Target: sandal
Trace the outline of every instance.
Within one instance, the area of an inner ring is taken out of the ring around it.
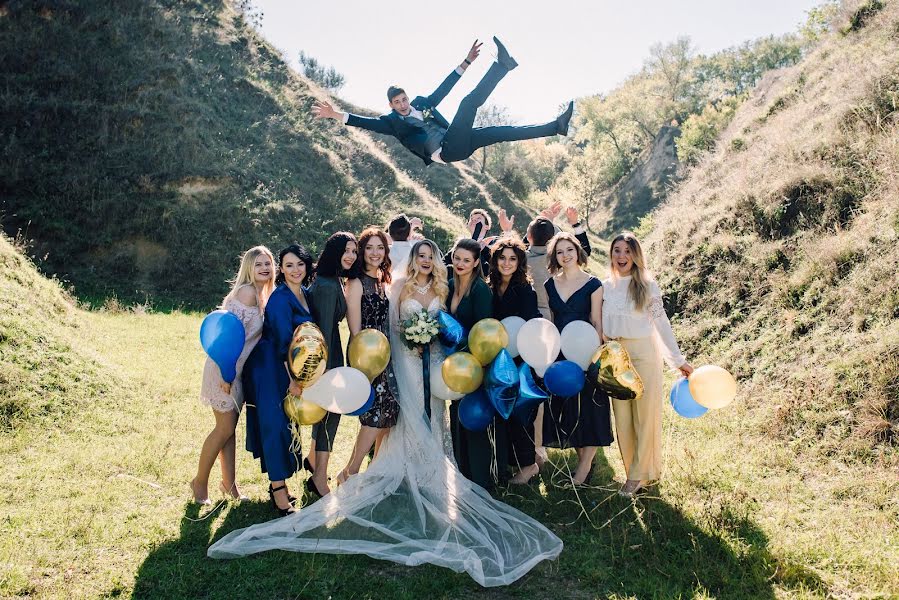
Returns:
[[[279,507],[274,496],[275,492],[286,490],[286,484],[280,486],[276,488],[273,488],[270,483],[269,492],[271,502],[276,511],[283,517],[296,512],[296,508],[291,504],[286,508]],[[290,494],[286,493],[289,502],[289,495]]]

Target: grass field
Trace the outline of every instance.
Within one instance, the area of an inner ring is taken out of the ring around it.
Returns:
[[[84,313],[81,341],[95,352],[97,361],[122,378],[121,391],[98,401],[85,395],[60,416],[37,419],[0,437],[3,510],[0,540],[0,596],[57,597],[301,598],[542,597],[663,598],[894,597],[899,587],[899,531],[896,474],[877,470],[847,472],[837,464],[798,464],[791,450],[751,432],[751,419],[739,405],[696,421],[679,420],[666,408],[665,452],[669,473],[654,495],[631,503],[614,494],[622,469],[614,446],[598,458],[600,479],[594,488],[579,493],[556,486],[549,468],[530,486],[505,493],[503,499],[544,522],[564,540],[565,549],[557,562],[543,563],[514,585],[484,591],[467,576],[430,566],[409,568],[364,557],[295,554],[276,552],[228,562],[206,559],[207,545],[231,530],[274,517],[265,492],[266,482],[247,452],[239,452],[238,475],[250,502],[223,502],[210,511],[190,505],[187,482],[193,476],[200,443],[213,422],[210,413],[196,402],[203,356],[196,340],[201,314]],[[353,418],[342,422],[334,470],[345,462],[357,424]],[[565,456],[554,453],[552,460],[564,470]],[[214,469],[211,490],[219,482]],[[244,443],[240,422],[238,447]],[[302,489],[296,477],[291,488]]]

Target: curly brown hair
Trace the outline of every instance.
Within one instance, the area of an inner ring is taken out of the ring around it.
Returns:
[[[501,238],[493,247],[491,251],[490,264],[490,274],[488,284],[495,291],[501,283],[501,276],[499,275],[498,264],[500,258],[504,250],[508,249],[512,249],[518,261],[517,269],[512,275],[509,284],[511,286],[522,284],[532,284],[532,279],[529,272],[527,259],[526,248],[523,242],[517,237]]]

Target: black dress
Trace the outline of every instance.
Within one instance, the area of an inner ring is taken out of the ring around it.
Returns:
[[[610,402],[606,393],[599,389],[588,379],[579,395],[567,398],[552,396],[548,402],[544,414],[543,442],[544,446],[561,448],[595,446],[610,446],[613,440],[610,413]],[[549,306],[553,315],[553,320],[560,332],[570,322],[580,320],[589,322],[591,309],[591,295],[603,285],[596,277],[591,276],[585,284],[571,295],[567,301],[563,301],[557,292],[554,279],[550,278],[544,285],[547,292]]]
[[[387,368],[371,382],[375,391],[374,405],[370,410],[360,416],[360,423],[365,426],[376,428],[391,428],[396,424],[399,411],[399,405],[396,399],[397,391],[395,377],[391,364],[389,362]],[[363,289],[363,293],[361,301],[361,322],[362,329],[375,329],[389,337],[389,302],[382,285],[378,280],[366,274],[362,274],[360,279]]]
[[[495,436],[497,447],[496,451],[498,464],[507,464],[517,470],[534,464],[536,460],[533,414],[524,425],[514,416],[505,421],[497,415],[494,420]],[[501,295],[498,289],[493,289],[493,317],[500,321],[511,316],[517,316],[527,320],[541,317],[538,307],[537,295],[533,287],[527,283],[509,286]],[[514,360],[519,365],[524,361],[519,357]],[[502,452],[501,444],[507,448],[506,452]]]

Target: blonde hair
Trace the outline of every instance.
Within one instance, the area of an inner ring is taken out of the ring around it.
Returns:
[[[566,241],[570,243],[575,247],[577,254],[577,263],[580,267],[584,267],[587,263],[587,254],[577,239],[572,233],[566,232],[559,232],[550,239],[547,246],[547,264],[548,272],[553,275],[562,271],[562,267],[556,256],[556,250],[557,244],[561,241]]]
[[[443,262],[441,252],[437,246],[433,241],[425,239],[417,241],[411,248],[409,259],[406,269],[406,281],[402,291],[402,295],[407,295],[412,293],[416,278],[419,272],[416,260],[417,254],[420,248],[425,245],[431,249],[433,255],[432,264],[432,272],[429,276],[433,282],[432,287],[440,302],[441,308],[445,308],[449,289],[447,270]]]
[[[231,299],[235,297],[239,289],[246,285],[251,285],[255,287],[254,270],[255,262],[260,255],[266,256],[271,262],[271,274],[269,280],[264,283],[258,297],[260,311],[264,310],[266,302],[275,288],[276,264],[272,253],[267,247],[260,245],[247,250],[241,257],[240,267],[232,283],[232,288],[222,301],[222,308]]]
[[[651,272],[647,269],[644,256],[640,242],[632,232],[622,232],[613,239],[609,247],[610,267],[611,276],[616,279],[620,277],[614,262],[613,251],[615,244],[620,241],[627,242],[633,263],[630,274],[631,280],[628,290],[629,299],[633,301],[635,306],[639,310],[644,310],[648,303],[650,294],[649,289],[649,283],[653,280]]]

